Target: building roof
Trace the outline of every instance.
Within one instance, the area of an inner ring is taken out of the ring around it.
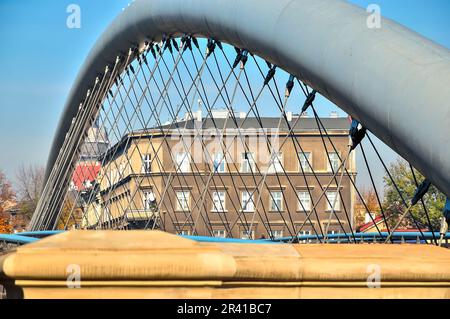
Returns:
[[[101,169],[100,163],[96,162],[82,162],[77,165],[73,174],[72,180],[73,184],[76,188],[76,189],[80,191],[86,189],[86,183],[95,181]]]
[[[93,125],[88,131],[86,138],[80,149],[80,159],[84,161],[95,159],[102,155],[108,150],[109,146],[108,134],[104,128],[99,128],[97,120]]]
[[[173,130],[176,135],[183,130],[214,130],[218,128],[232,129],[257,130],[263,129],[268,130],[272,129],[275,130],[279,127],[281,132],[289,132],[289,125],[294,133],[299,133],[306,134],[320,131],[316,118],[301,117],[297,122],[297,117],[293,117],[289,124],[284,119],[280,122],[280,117],[262,117],[258,119],[254,117],[249,117],[245,120],[239,116],[236,120],[236,124],[232,118],[203,118],[201,122],[194,119],[190,119],[155,127],[147,128],[139,130],[135,130],[122,137],[122,139],[108,149],[99,159],[101,160],[105,157],[109,157],[113,154],[116,156],[122,152],[126,146],[130,146],[130,140],[146,134],[151,135],[157,133],[167,133],[167,130]],[[347,136],[350,124],[349,118],[343,117],[337,118],[319,118],[328,133],[339,131],[339,135],[343,135]]]
[[[289,124],[282,118],[281,123],[279,117],[263,117],[261,118],[249,117],[245,120],[242,118],[236,118],[236,122],[231,118],[204,118],[201,122],[194,119],[185,120],[157,127],[135,131],[135,133],[142,132],[148,132],[149,130],[186,129],[199,129],[201,124],[201,129],[214,129],[218,128],[223,129],[235,129],[239,128],[244,129],[275,129],[279,128],[284,131],[289,131],[289,126],[296,132],[318,131],[319,127],[315,118],[310,118],[302,117],[297,122],[297,118],[293,117]],[[348,118],[320,118],[321,121],[326,130],[343,130],[348,131],[350,123]]]
[[[362,225],[358,227],[358,231],[361,232],[365,232],[372,228],[373,228],[377,225],[384,224],[385,227],[385,221],[383,216],[379,214],[374,220]],[[416,228],[402,227],[398,227],[396,231],[397,232],[409,232],[430,231],[427,229],[422,229],[420,230]],[[389,231],[385,228],[379,230],[382,232],[386,232]],[[395,215],[390,215],[385,218],[388,220]]]
[[[362,232],[363,232],[385,221],[382,215],[378,215],[372,222],[372,220],[358,227],[359,231]]]

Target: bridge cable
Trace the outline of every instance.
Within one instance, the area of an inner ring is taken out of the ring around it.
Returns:
[[[393,178],[389,170],[383,160],[378,150],[372,140],[370,136],[368,134],[367,138],[375,152],[378,158],[383,166],[386,173],[391,181],[393,185],[400,197],[405,207],[407,207],[408,206],[397,184]],[[426,240],[426,238],[422,231],[421,227],[418,224],[415,218],[411,214],[411,216],[423,239]]]
[[[389,242],[394,233],[403,221],[406,216],[409,212],[412,216],[412,212],[411,214],[410,211],[417,203],[426,193],[431,185],[431,182],[427,179],[425,179],[417,188],[415,193],[412,199],[411,200],[410,204],[405,211],[401,216],[392,230],[389,234],[385,242],[385,243]]]
[[[432,232],[432,235],[435,245],[438,245],[438,242],[434,232],[432,224],[430,219],[428,210],[427,209],[424,201],[422,196],[422,198],[420,198],[420,201],[423,209],[426,216],[426,217],[430,231]],[[415,174],[413,166],[409,163],[409,166],[415,183],[416,187],[419,187],[419,184]]]

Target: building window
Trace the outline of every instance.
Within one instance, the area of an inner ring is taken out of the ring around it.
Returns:
[[[283,172],[283,168],[282,166],[283,160],[283,156],[281,152],[278,152],[271,155],[271,160],[269,168],[269,173],[282,172]]]
[[[282,201],[283,203],[283,196],[282,192],[278,191],[274,191],[276,192],[270,192],[270,211],[281,211],[283,208]]]
[[[274,239],[278,239],[283,237],[283,231],[281,230],[272,230],[274,231],[270,231],[270,237]]]
[[[251,192],[246,191],[242,192],[242,203],[241,201],[242,207],[242,211],[245,212],[254,212],[255,208],[253,196],[254,194]]]
[[[327,158],[328,167],[328,171],[330,172],[334,172],[334,173],[338,171],[340,164],[338,153],[332,152],[333,153],[328,153],[329,161]]]
[[[331,236],[332,238],[327,238],[327,241],[332,242],[337,242],[341,239],[339,237],[340,231],[338,230],[328,230],[327,232],[327,236]],[[338,235],[336,236],[332,236],[333,235]]]
[[[119,180],[119,176],[118,171],[115,167],[114,169],[111,169],[110,174],[110,179],[109,181],[110,185],[115,185]]]
[[[246,240],[250,239],[254,239],[255,237],[255,235],[254,230],[242,230],[241,233],[241,239],[246,239]]]
[[[299,153],[300,172],[312,172],[311,168],[312,166],[312,153],[310,152],[301,152],[303,153]]]
[[[124,178],[125,177],[125,173],[126,163],[122,162],[121,162],[119,166],[119,172],[120,178]]]
[[[332,191],[330,191],[326,193],[327,201],[327,211],[331,211],[332,210],[333,202],[334,204],[334,209],[335,211],[339,211],[340,209],[340,197],[338,193],[339,192]]]
[[[176,155],[176,159],[177,171],[180,172],[184,173],[189,172],[190,168],[190,164],[189,155],[188,153],[177,153]]]
[[[150,210],[154,208],[156,204],[156,200],[153,192],[151,191],[144,191],[143,194],[143,204],[144,210]]]
[[[310,211],[311,209],[311,198],[309,192],[304,191],[300,191],[299,193],[298,191],[298,198],[299,202],[298,209],[300,211]]]
[[[299,235],[302,236],[307,236],[311,235],[311,231],[309,230],[302,230],[304,231],[300,231]],[[311,242],[311,239],[307,239],[309,240],[303,239],[305,240],[301,240],[302,243]]]
[[[190,192],[188,191],[178,191],[180,192],[176,192],[177,202],[177,206],[176,204],[177,210],[178,211],[189,211],[189,206]]]
[[[226,211],[225,200],[225,192],[213,192],[213,207],[212,211],[217,212],[222,212]]]
[[[214,237],[219,238],[226,238],[226,231],[221,229],[215,229],[217,230],[213,230],[213,233]]]
[[[107,206],[102,205],[103,211],[104,212],[103,221],[105,221],[110,220],[112,216],[111,215],[111,210],[109,205]]]
[[[213,166],[214,164],[214,172],[220,173],[224,173],[225,171],[225,159],[222,153],[217,153],[215,154],[214,155],[214,161]]]
[[[182,230],[178,232],[178,235],[185,236],[190,236],[190,231],[188,230]]]
[[[241,172],[244,173],[248,173],[255,172],[255,168],[254,153],[248,152],[243,152],[241,158]]]
[[[146,154],[142,156],[142,172],[146,174],[151,173],[151,156],[150,154]]]

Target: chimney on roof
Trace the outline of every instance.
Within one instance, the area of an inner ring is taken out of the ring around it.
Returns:
[[[292,112],[286,112],[287,121],[290,122],[292,122],[292,118],[293,116]]]
[[[195,113],[196,120],[198,121],[202,121],[202,111],[201,109],[199,110]]]
[[[227,109],[214,109],[216,110],[211,110],[212,119],[213,118],[222,119],[226,119],[229,115],[229,113]]]
[[[338,112],[336,111],[332,111],[330,114],[330,118],[338,118]]]

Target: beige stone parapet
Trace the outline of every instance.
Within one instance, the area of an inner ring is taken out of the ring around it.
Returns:
[[[0,257],[0,283],[7,287],[8,297],[17,298],[246,298],[450,298],[450,250],[429,245],[392,245],[370,244],[351,245],[337,244],[250,244],[228,243],[201,243],[158,231],[72,231],[44,239],[38,242],[20,247],[15,251]],[[380,277],[380,283],[375,282]]]

